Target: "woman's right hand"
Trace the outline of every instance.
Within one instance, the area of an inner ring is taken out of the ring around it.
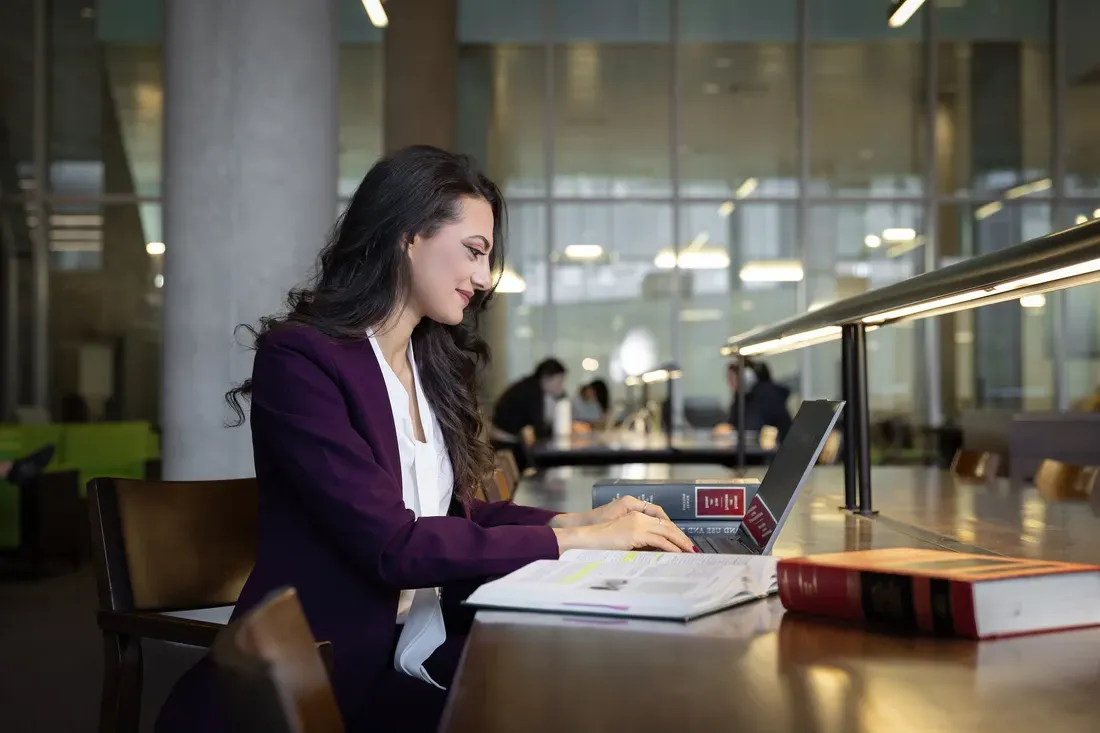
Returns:
[[[614,520],[604,523],[571,528],[555,529],[561,553],[571,549],[630,550],[653,550],[671,552],[697,552],[696,548],[689,538],[670,520],[656,518],[640,512],[630,512]]]

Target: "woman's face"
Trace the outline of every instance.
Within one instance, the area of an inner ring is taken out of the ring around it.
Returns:
[[[490,205],[481,198],[465,197],[460,200],[458,217],[455,221],[444,224],[430,237],[417,236],[407,249],[412,275],[412,305],[424,316],[443,324],[456,325],[462,321],[464,311],[477,291],[487,290],[491,287],[490,256],[493,245],[493,214]]]

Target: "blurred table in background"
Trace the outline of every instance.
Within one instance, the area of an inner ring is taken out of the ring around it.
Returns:
[[[607,433],[597,432],[575,434],[569,437],[540,441],[530,448],[531,461],[538,469],[562,466],[610,466],[626,464],[710,464],[732,468],[738,464],[737,434],[714,435],[707,431],[692,432],[671,436],[659,433],[633,433],[616,431]],[[745,449],[746,465],[767,465],[776,450],[761,448],[754,435],[747,435]]]

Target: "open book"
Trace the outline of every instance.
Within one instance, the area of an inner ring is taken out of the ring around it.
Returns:
[[[469,596],[466,603],[478,607],[677,620],[687,620],[776,593],[778,558],[770,556],[571,550],[564,553],[559,560],[536,561],[502,578],[486,583]]]

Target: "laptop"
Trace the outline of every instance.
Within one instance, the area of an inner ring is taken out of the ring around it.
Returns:
[[[802,402],[785,439],[781,443],[754,497],[749,503],[743,521],[733,536],[688,535],[703,553],[764,555],[771,553],[777,537],[844,407],[844,401],[814,400]]]

